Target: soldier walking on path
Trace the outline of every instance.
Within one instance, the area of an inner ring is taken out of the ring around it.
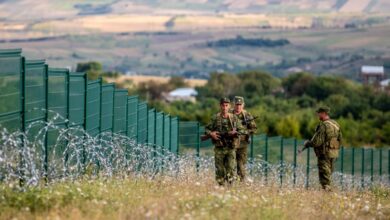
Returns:
[[[319,181],[323,189],[327,191],[331,191],[331,177],[334,167],[334,163],[338,156],[341,143],[342,134],[341,133],[340,125],[329,117],[330,107],[321,107],[317,110],[317,114],[320,121],[316,128],[315,133],[312,138],[304,142],[304,148],[313,147],[318,160]]]
[[[240,120],[246,133],[245,135],[241,135],[240,138],[240,144],[237,148],[236,151],[237,173],[240,180],[240,181],[244,182],[246,177],[246,169],[248,150],[248,146],[250,142],[250,136],[254,134],[257,130],[257,127],[253,117],[250,113],[245,110],[244,109],[244,98],[239,96],[235,96],[234,102],[235,106],[234,107],[233,114],[237,116]]]
[[[215,158],[216,180],[219,185],[225,185],[225,183],[232,184],[235,177],[236,159],[236,148],[238,147],[240,139],[239,138],[240,135],[245,133],[241,124],[240,120],[233,114],[229,112],[230,104],[230,100],[227,98],[222,98],[220,101],[220,112],[213,116],[210,123],[206,127],[205,134],[212,138],[214,146]]]

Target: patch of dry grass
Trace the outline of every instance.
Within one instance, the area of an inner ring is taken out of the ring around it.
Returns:
[[[73,219],[203,219],[358,219],[387,218],[390,214],[389,188],[378,188],[361,192],[357,191],[336,192],[328,193],[316,190],[307,190],[296,188],[281,188],[256,184],[239,184],[228,188],[216,187],[211,174],[209,177],[195,176],[180,179],[164,177],[153,179],[134,178],[99,180],[87,180],[72,182],[55,183],[46,187],[31,188],[23,192],[17,191],[8,186],[0,185],[0,219],[9,219],[15,217],[19,219],[44,219],[48,218]]]
[[[143,82],[154,81],[161,84],[166,83],[170,80],[170,77],[156,76],[136,75],[132,76],[122,75],[116,78],[104,78],[109,82],[114,82],[120,84],[124,83],[125,82],[130,81],[136,85]],[[204,86],[207,82],[207,80],[199,79],[185,79],[185,82],[188,83],[189,87]]]

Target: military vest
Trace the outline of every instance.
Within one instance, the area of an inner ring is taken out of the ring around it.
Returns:
[[[214,120],[216,130],[221,133],[226,133],[231,131],[236,128],[237,128],[237,119],[235,119],[235,117],[232,113],[228,113],[228,117],[227,118],[223,118],[219,112],[215,117],[215,122]],[[236,148],[239,144],[239,139],[237,138],[222,138],[221,136],[221,140],[214,140],[212,141],[215,146],[220,147],[226,146],[230,148]]]
[[[337,158],[339,153],[339,151],[341,144],[340,126],[334,121],[329,119],[329,120],[324,121],[323,123],[325,127],[325,136],[326,134],[325,141],[324,152],[328,157],[333,158]]]
[[[248,113],[244,110],[238,115],[236,114],[237,117],[240,121],[241,119],[241,122],[245,130],[248,130],[248,124],[246,124],[246,123],[248,119]],[[250,136],[249,134],[247,135],[241,135],[240,138],[241,144],[249,144],[250,142]],[[234,111],[233,109],[233,113],[234,115]]]

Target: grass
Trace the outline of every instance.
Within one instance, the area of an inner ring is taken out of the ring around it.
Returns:
[[[0,185],[0,219],[32,219],[56,218],[63,219],[200,219],[337,219],[344,218],[351,219],[360,219],[385,218],[390,215],[390,188],[377,187],[364,191],[348,191],[327,193],[313,189],[307,190],[296,188],[282,188],[257,184],[240,184],[226,188],[216,187],[211,175],[209,177],[193,176],[177,178],[159,177],[153,180],[134,177],[90,180],[81,180],[73,182],[63,182],[53,183],[48,186],[31,187],[21,191],[10,185]]]

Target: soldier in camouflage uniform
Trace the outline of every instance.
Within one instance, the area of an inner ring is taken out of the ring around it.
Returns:
[[[212,138],[212,141],[215,146],[214,148],[215,156],[216,182],[217,181],[219,185],[224,185],[226,182],[231,185],[235,178],[236,156],[236,149],[239,144],[239,135],[244,133],[243,128],[240,121],[234,114],[229,113],[230,104],[230,100],[227,98],[222,98],[220,101],[220,107],[221,111],[212,117],[211,123],[207,125],[205,133]]]
[[[250,136],[254,134],[256,132],[257,128],[255,121],[253,120],[253,116],[248,112],[244,110],[244,98],[239,96],[235,96],[234,102],[235,106],[232,112],[241,120],[241,124],[242,124],[247,134],[245,135],[241,135],[240,138],[240,144],[236,150],[237,173],[239,178],[241,182],[245,181],[246,173],[246,169],[248,150],[248,146],[250,142]]]
[[[307,147],[313,147],[318,160],[319,180],[321,185],[323,189],[327,191],[331,190],[331,177],[334,167],[334,163],[338,156],[341,143],[342,136],[340,126],[336,121],[330,119],[329,115],[330,109],[329,107],[320,107],[317,112],[320,122],[316,128],[315,134],[313,136],[311,140],[305,141],[304,146]]]

